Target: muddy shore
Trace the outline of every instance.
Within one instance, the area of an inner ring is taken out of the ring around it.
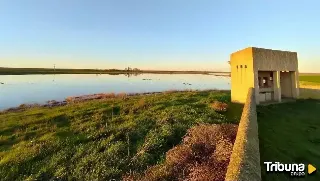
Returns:
[[[101,93],[88,95],[74,96],[68,97],[61,101],[52,100],[48,101],[44,104],[36,104],[38,103],[32,104],[22,104],[16,107],[13,107],[0,111],[0,113],[11,112],[22,111],[29,108],[38,107],[53,107],[69,105],[74,103],[78,103],[93,100],[105,99],[118,98],[125,99],[130,96],[145,95],[149,95],[165,93],[181,92],[190,91],[200,91],[198,90],[170,90],[166,91],[160,92],[155,92],[135,93]],[[205,91],[211,91],[209,90],[202,90]],[[212,89],[210,90],[214,90],[216,89]],[[223,91],[225,90],[220,90]]]

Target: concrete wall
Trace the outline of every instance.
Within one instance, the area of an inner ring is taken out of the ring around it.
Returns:
[[[299,98],[300,89],[298,88],[300,88],[299,83],[299,72],[297,71],[293,72],[290,72],[292,84],[292,87],[293,91],[292,89],[293,98]]]
[[[290,72],[281,72],[280,74],[280,78],[281,92],[281,96],[284,97],[293,97],[292,94],[292,84]]]
[[[228,181],[261,181],[260,153],[259,150],[258,126],[257,121],[256,108],[255,93],[254,88],[249,88],[247,98],[239,125],[237,135],[228,167],[225,180]]]
[[[295,52],[283,51],[267,49],[253,47],[252,49],[253,55],[254,65],[256,70],[275,71],[297,71],[298,69],[298,62],[297,53]]]
[[[255,65],[254,63],[254,71],[253,69],[254,73],[254,79],[253,77],[254,85],[252,87],[254,88],[254,92],[256,99],[255,98],[256,104],[257,104],[261,103],[260,102],[258,98],[259,96],[259,79],[258,81],[259,74],[257,69],[256,71]]]
[[[254,82],[253,65],[252,48],[248,48],[234,53],[230,55],[231,75],[231,98],[233,102],[245,103],[247,95],[247,91],[249,87],[253,87]]]

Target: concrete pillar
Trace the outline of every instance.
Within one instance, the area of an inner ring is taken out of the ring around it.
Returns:
[[[259,95],[259,84],[258,75],[258,71],[255,70],[254,73],[254,78],[253,76],[254,80],[254,85],[255,97],[256,103],[258,106],[260,102]]]
[[[298,98],[299,96],[299,86],[298,73],[296,72],[290,72],[291,80],[291,81],[292,97],[294,98]]]
[[[297,91],[296,89],[297,97],[298,99],[300,95],[300,91],[299,78],[299,73],[298,68],[296,72],[295,70],[296,85],[296,87]]]
[[[273,74],[273,82],[274,96],[274,100],[280,102],[281,102],[281,93],[280,78],[280,71],[274,71]]]

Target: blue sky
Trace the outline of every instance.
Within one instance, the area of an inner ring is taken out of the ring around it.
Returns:
[[[236,0],[230,1],[196,0],[67,0],[0,0],[0,67],[51,67],[55,64],[62,68],[123,68],[127,66],[149,69],[200,70],[229,70],[228,62],[230,53],[249,46],[294,51],[298,52],[300,71],[305,72],[319,72],[320,64],[320,1],[316,0],[310,1],[306,0],[302,1],[292,0],[281,1],[273,0],[266,1],[258,0]]]

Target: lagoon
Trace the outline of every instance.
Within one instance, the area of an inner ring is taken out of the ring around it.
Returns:
[[[57,74],[55,75],[0,75],[0,110],[25,104],[37,103],[42,104],[50,100],[54,100],[61,101],[70,96],[77,96],[101,93],[121,93],[119,92],[132,93],[159,92],[169,90],[183,90],[187,89],[200,90],[213,89],[230,90],[230,77],[226,76],[218,76],[215,74],[129,74],[110,75],[106,74]]]

